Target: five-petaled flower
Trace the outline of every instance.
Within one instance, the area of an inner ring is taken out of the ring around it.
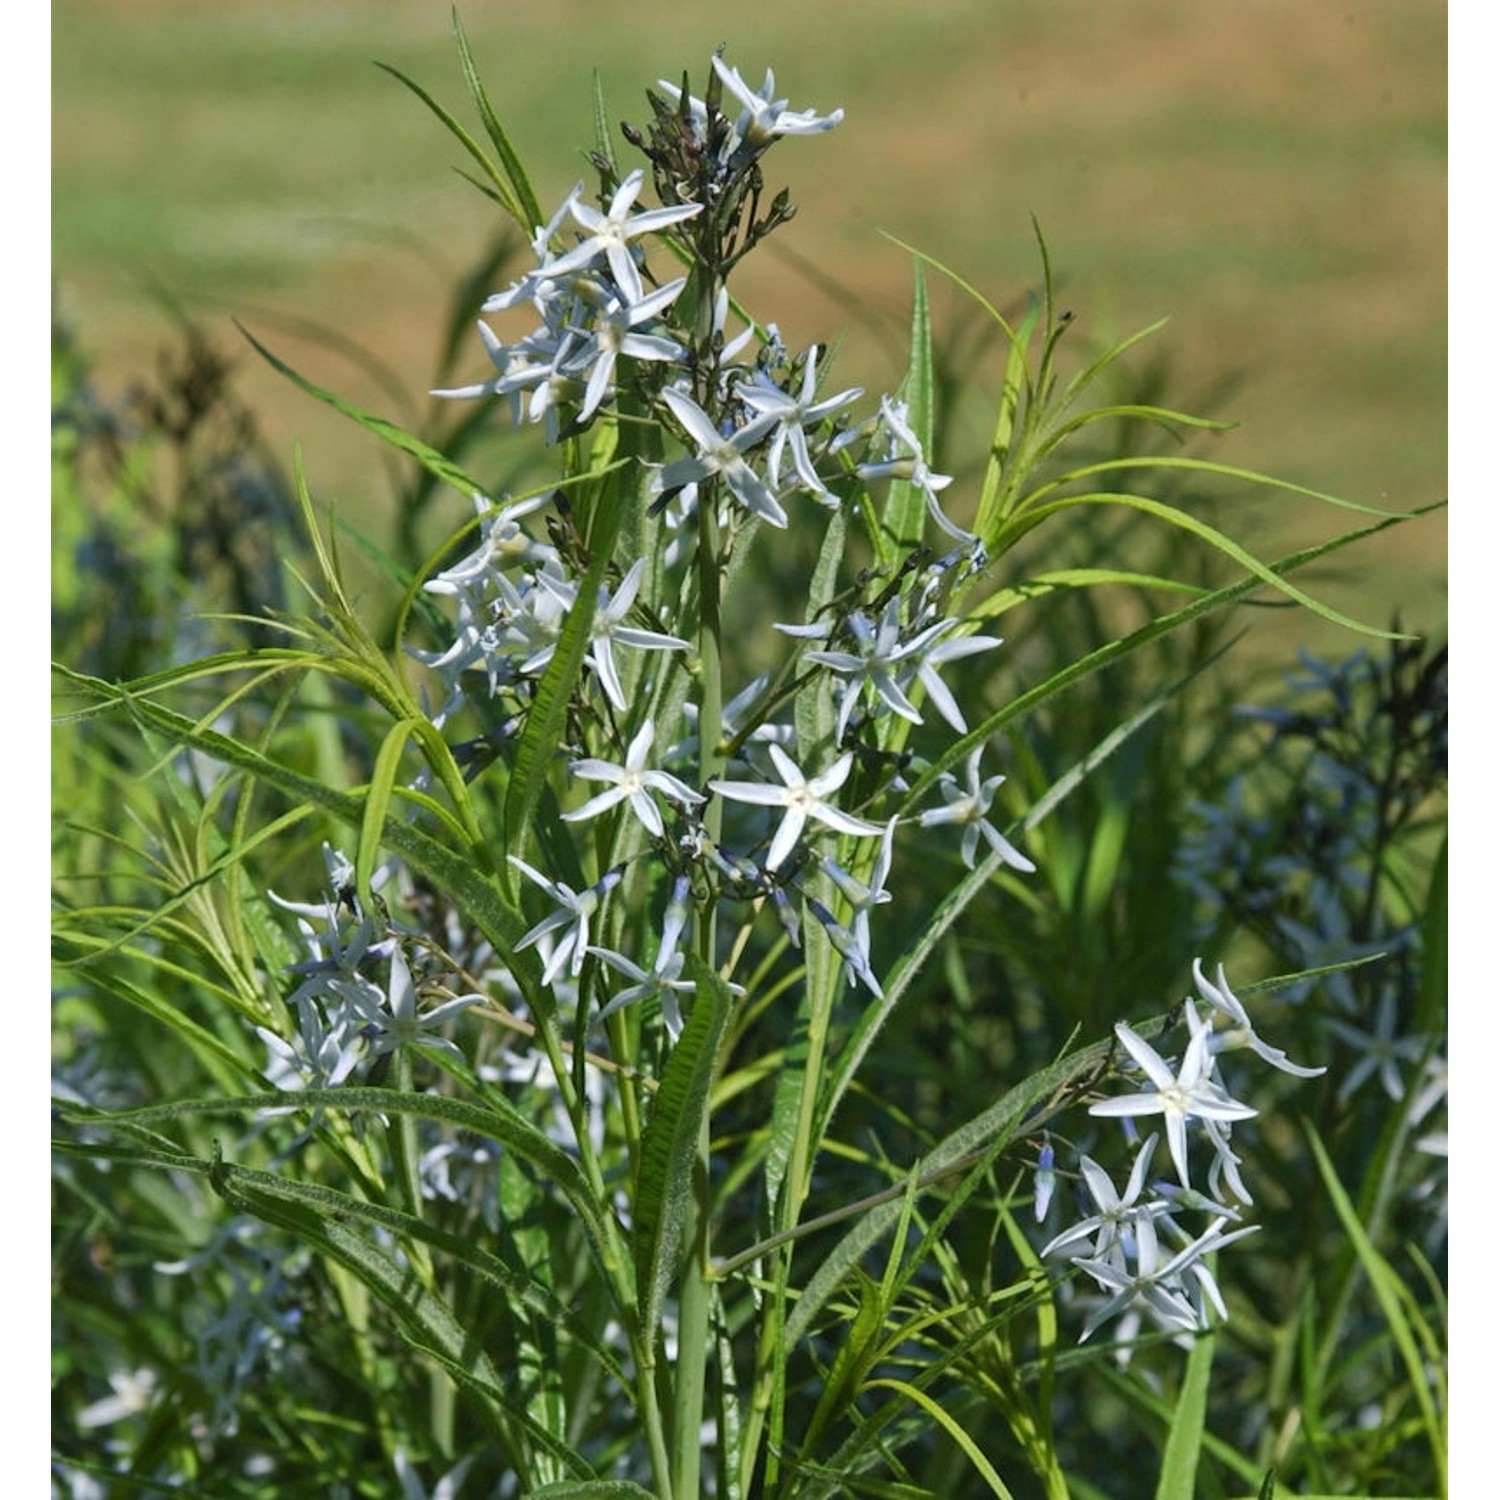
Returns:
[[[1006,778],[1002,775],[993,776],[980,784],[978,769],[984,746],[975,746],[967,761],[965,775],[967,786],[961,786],[951,774],[944,773],[939,781],[945,800],[945,806],[923,812],[919,818],[919,826],[926,827],[952,823],[964,828],[961,855],[966,866],[972,870],[980,836],[984,838],[1003,863],[1022,872],[1033,872],[1037,866],[1009,843],[986,818],[996,791]]]
[[[792,852],[809,817],[842,833],[861,836],[878,836],[884,831],[882,827],[841,811],[825,800],[846,782],[853,763],[853,753],[845,753],[832,767],[809,780],[779,745],[769,744],[766,748],[784,784],[714,780],[709,782],[710,789],[733,800],[786,809],[770,847],[764,868],[774,872]]]
[[[1231,1098],[1211,1077],[1213,1060],[1209,1051],[1207,1030],[1195,1030],[1176,1074],[1165,1060],[1124,1021],[1115,1025],[1116,1038],[1147,1077],[1148,1091],[1098,1101],[1090,1106],[1090,1115],[1116,1117],[1161,1114],[1164,1123],[1170,1152],[1183,1187],[1191,1187],[1187,1151],[1187,1124],[1190,1119],[1226,1122],[1254,1117],[1258,1110]]]
[[[555,278],[588,265],[602,255],[607,261],[612,277],[630,305],[642,302],[644,290],[630,243],[647,233],[654,232],[700,213],[701,204],[683,204],[631,214],[631,209],[644,184],[644,171],[636,168],[620,183],[605,214],[579,200],[576,189],[568,204],[572,216],[588,233],[584,241],[547,264],[547,276]]]
[[[637,733],[628,748],[624,765],[615,765],[599,759],[587,758],[573,761],[570,768],[573,774],[583,779],[610,782],[611,787],[563,816],[564,821],[579,821],[590,818],[622,801],[627,801],[637,818],[654,836],[663,837],[664,825],[660,812],[650,794],[650,789],[659,790],[671,800],[686,805],[701,803],[706,798],[666,771],[648,769],[645,763],[654,739],[654,726],[649,720]]]
[[[517,856],[511,855],[510,862],[551,895],[558,909],[533,926],[515,945],[517,951],[525,949],[551,933],[559,933],[544,968],[543,982],[550,985],[570,960],[569,971],[574,979],[580,974],[589,944],[589,925],[605,897],[623,878],[620,868],[610,869],[598,882],[578,893],[565,883],[552,881]]]
[[[745,454],[763,440],[779,420],[775,411],[761,414],[726,437],[720,432],[707,412],[686,393],[670,387],[661,391],[662,399],[699,451],[695,457],[677,460],[654,473],[651,483],[652,494],[666,494],[718,474],[744,507],[777,528],[786,529],[787,516],[771,489],[745,458]]]

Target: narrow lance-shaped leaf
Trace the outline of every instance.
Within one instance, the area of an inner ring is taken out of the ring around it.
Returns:
[[[913,782],[902,803],[903,815],[918,804],[944,771],[957,764],[977,745],[988,741],[1001,727],[1025,715],[1056,694],[1133,651],[1251,593],[1262,581],[1253,575],[1198,597],[1181,609],[1156,618],[1128,636],[1098,648],[1014,698],[965,735],[952,742]],[[1296,552],[1269,565],[1269,570],[1279,578],[1360,540],[1371,537],[1409,518],[1392,517]],[[1420,508],[1411,515],[1421,516],[1439,505]]]
[[[410,1267],[400,1265],[358,1234],[300,1204],[293,1203],[248,1186],[228,1172],[214,1173],[216,1190],[235,1208],[288,1230],[309,1247],[343,1266],[371,1291],[396,1318],[410,1342],[421,1351],[433,1354],[461,1385],[479,1397],[499,1436],[505,1434],[500,1415],[524,1429],[531,1441],[579,1478],[590,1478],[595,1471],[586,1459],[534,1420],[525,1407],[506,1394],[504,1382],[491,1359],[440,1296],[421,1284]]]
[[[920,262],[914,264],[911,358],[901,389],[907,408],[907,422],[920,445],[925,461],[932,462],[934,387],[931,316],[925,277]],[[908,480],[894,479],[890,485],[882,520],[880,544],[882,566],[890,567],[904,553],[920,543],[926,527],[927,501],[921,488]]]
[[[1191,1500],[1198,1493],[1197,1476],[1215,1346],[1213,1334],[1204,1334],[1197,1339],[1189,1355],[1183,1382],[1165,1447],[1155,1500]]]
[[[467,129],[424,88],[399,70],[385,63],[377,62],[377,66],[404,85],[424,103],[460,143],[480,167],[488,181],[488,186],[472,178],[468,178],[506,211],[530,237],[541,220],[527,215],[510,183]]]
[[[1096,492],[1071,496],[1017,513],[1000,545],[1007,548],[1042,521],[1077,506],[1118,506],[1152,516],[1196,536],[1230,558],[1257,579],[1327,620],[1360,634],[1381,639],[1412,639],[1402,633],[1367,626],[1310,596],[1226,535],[1182,509],[1151,498],[1119,492]]]
[[[465,495],[483,492],[484,487],[457,464],[394,422],[368,413],[347,400],[317,385],[302,375],[274,354],[242,326],[237,324],[246,339],[269,364],[310,395],[339,411],[381,440],[414,458],[424,468]]]
[[[499,157],[511,195],[518,206],[522,226],[529,234],[545,222],[534,190],[519,157],[493,109],[478,74],[456,6],[452,12],[454,28],[465,78],[487,134]]]
[[[727,986],[694,955],[688,955],[686,971],[698,987],[691,1016],[670,1054],[643,1134],[634,1207],[633,1239],[639,1289],[643,1342],[654,1341],[664,1300],[678,1270],[684,1227],[693,1208],[694,1193],[706,1194],[706,1184],[695,1182],[699,1140],[708,1115],[712,1087],[722,1065],[722,1052],[734,1000]]]
[[[356,888],[365,911],[375,911],[371,880],[377,865],[384,827],[389,813],[390,803],[405,746],[415,727],[411,721],[400,721],[388,731],[377,754],[365,800],[355,859]]]
[[[1000,399],[986,463],[985,473],[974,524],[974,531],[988,547],[1009,509],[1006,502],[1010,492],[1001,486],[1012,469],[1012,457],[1018,443],[1016,424],[1029,418],[1031,390],[1027,365],[1027,349],[1040,317],[1040,306],[1034,302],[1026,317],[1014,332],[1006,328],[1009,346]]]
[[[598,602],[625,507],[620,474],[613,469],[604,476],[589,538],[590,558],[552,656],[536,688],[515,753],[505,799],[503,844],[507,855],[524,856],[530,827],[561,741],[568,708],[578,690]],[[501,867],[508,889],[514,891],[516,876],[508,861]]]

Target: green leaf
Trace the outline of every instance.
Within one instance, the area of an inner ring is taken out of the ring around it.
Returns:
[[[1177,611],[1160,616],[1124,638],[1107,643],[1019,695],[965,735],[958,738],[915,779],[901,806],[904,813],[917,806],[942,773],[958,763],[977,745],[987,742],[1005,725],[1029,713],[1067,687],[1078,682],[1154,640],[1244,597],[1257,587],[1258,577],[1250,576],[1201,596]],[[1268,566],[1278,578],[1362,539],[1378,534],[1410,517],[1392,517],[1294,553]],[[1439,505],[1418,508],[1410,516],[1421,516]]]
[[[984,479],[974,524],[975,533],[983,539],[995,532],[1008,511],[1002,484],[1011,470],[1013,454],[1017,446],[1016,423],[1024,401],[1030,401],[1030,384],[1026,356],[1028,346],[1041,316],[1040,305],[1034,302],[1020,326],[1013,332],[999,319],[1010,344],[999,404],[987,459]]]
[[[624,1500],[658,1500],[654,1494],[634,1482],[626,1480],[596,1480],[581,1481],[564,1481],[548,1484],[528,1492],[524,1500],[605,1500],[617,1496]]]
[[[540,221],[529,221],[512,187],[492,160],[468,131],[430,93],[408,76],[388,64],[376,62],[377,66],[413,92],[437,117],[477,163],[489,181],[489,186],[472,178],[468,178],[517,222],[529,239]]]
[[[366,412],[352,403],[307,379],[275,355],[246,329],[237,323],[241,333],[269,364],[307,393],[345,415],[384,442],[411,456],[430,473],[452,486],[466,497],[484,493],[484,487],[458,465],[397,424]]]
[[[378,862],[384,827],[388,817],[392,793],[400,770],[401,759],[407,742],[416,727],[415,721],[405,719],[393,725],[386,735],[377,754],[370,783],[366,793],[355,860],[356,888],[365,911],[372,912],[376,909],[370,882]]]
[[[1446,837],[1434,864],[1422,921],[1422,965],[1419,994],[1412,1030],[1417,1035],[1436,1035],[1446,1030],[1448,998],[1448,908],[1447,875],[1448,847]]]
[[[505,798],[503,846],[507,854],[523,856],[534,816],[561,741],[568,708],[577,692],[601,591],[627,504],[621,474],[613,469],[604,475],[588,538],[591,560],[578,584],[575,602],[569,610],[553,654],[536,688],[515,752]],[[514,890],[516,876],[508,863],[501,870],[508,890]]]
[[[653,1342],[666,1294],[677,1272],[684,1228],[698,1195],[700,1203],[706,1198],[707,1184],[698,1181],[698,1148],[708,1117],[712,1087],[719,1071],[734,998],[725,983],[695,956],[689,954],[686,971],[696,984],[696,997],[690,1017],[669,1056],[642,1137],[634,1206],[633,1237],[644,1341]]]
[[[1013,1495],[965,1428],[935,1399],[924,1391],[907,1382],[891,1378],[883,1378],[869,1381],[866,1388],[888,1388],[897,1392],[926,1411],[931,1418],[944,1428],[966,1456],[993,1493],[1003,1500],[1013,1500]]]
[[[204,726],[148,698],[137,696],[130,686],[111,684],[57,667],[58,674],[99,701],[125,708],[139,721],[169,736],[175,743],[195,748],[285,792],[291,799],[319,806],[355,830],[363,822],[364,800],[359,795],[337,789],[282,764],[250,746]],[[515,973],[530,1003],[536,999],[525,964],[513,964],[513,942],[524,932],[518,910],[505,902],[493,884],[480,873],[488,860],[483,849],[455,852],[425,832],[400,821],[390,821],[382,836],[386,846],[451,895],[495,946],[500,957]]]
[[[910,362],[901,387],[902,397],[906,401],[908,424],[920,444],[924,458],[931,460],[934,412],[934,379],[930,304],[921,262],[914,264],[914,280]],[[887,496],[878,541],[881,565],[888,568],[898,562],[901,555],[921,545],[926,526],[926,498],[920,487],[904,479],[892,479]]]
[[[1204,459],[1166,455],[1118,457],[1083,466],[1053,478],[1028,495],[1023,504],[1030,507],[1047,494],[1065,486],[1096,475],[1136,470],[1174,470],[1229,479],[1316,500],[1322,503],[1359,514],[1388,519],[1408,519],[1416,513],[1395,512],[1349,500],[1256,471],[1230,466]]]
[[[529,241],[534,232],[545,224],[545,220],[528,176],[509,138],[495,113],[479,78],[457,8],[452,11],[454,28],[465,78],[487,134],[500,159],[509,193],[517,207],[516,216]]]
[[[199,1057],[217,1078],[234,1077],[244,1086],[259,1079],[257,1070],[235,1053],[218,1037],[159,997],[156,987],[139,987],[125,978],[112,966],[92,963],[90,958],[58,955],[87,977],[90,983],[130,1005],[177,1034]],[[151,955],[139,955],[149,961]]]
[[[1447,1449],[1445,1424],[1436,1408],[1427,1373],[1408,1312],[1403,1283],[1392,1266],[1371,1241],[1315,1129],[1306,1124],[1305,1134],[1342,1226],[1364,1270],[1406,1368],[1409,1387],[1421,1413],[1442,1494],[1447,1494]]]
[[[1208,591],[1199,586],[1160,575],[1147,574],[1125,569],[1081,567],[1045,571],[997,590],[969,609],[968,618],[975,620],[992,618],[1020,605],[1064,589],[1116,585],[1203,597]]]
[[[1005,1145],[1024,1126],[1028,1117],[1049,1095],[1060,1094],[1104,1068],[1116,1044],[1112,1038],[1098,1042],[1035,1073],[1005,1093],[997,1102],[953,1131],[909,1168],[925,1191],[962,1169],[971,1155]],[[802,1290],[786,1321],[786,1341],[789,1346],[802,1338],[849,1271],[900,1220],[902,1202],[887,1200],[869,1209],[824,1257]],[[1148,1025],[1141,1034],[1159,1032]]]
[[[609,119],[604,96],[601,75],[596,67],[592,76],[592,98],[595,139],[595,150],[608,164],[612,172],[619,173],[610,133]]]
[[[1116,506],[1137,511],[1168,523],[1195,536],[1233,560],[1249,574],[1323,618],[1357,633],[1380,639],[1412,639],[1402,633],[1367,626],[1316,600],[1220,531],[1182,509],[1151,498],[1120,492],[1092,492],[1071,496],[1036,507],[1027,506],[1024,513],[1018,511],[1004,538],[996,540],[996,551],[1005,550],[1024,534],[1045,520],[1077,506]],[[1409,514],[1387,519],[1411,519]]]
[[[313,1249],[347,1269],[388,1308],[413,1346],[435,1357],[455,1380],[479,1398],[493,1425],[499,1427],[498,1413],[523,1428],[534,1443],[581,1479],[593,1477],[594,1469],[584,1458],[540,1424],[506,1392],[504,1382],[487,1352],[478,1346],[444,1299],[423,1284],[410,1266],[399,1263],[354,1232],[303,1205],[247,1183],[242,1174],[223,1169],[210,1174],[217,1192],[232,1206],[288,1230]]]
[[[1196,1340],[1190,1353],[1163,1455],[1162,1467],[1154,1500],[1193,1500],[1197,1492],[1197,1475],[1214,1352],[1214,1335],[1205,1333]]]

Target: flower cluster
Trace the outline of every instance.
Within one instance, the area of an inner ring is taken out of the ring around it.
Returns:
[[[662,207],[642,207],[646,171],[624,175],[601,157],[598,207],[576,186],[530,241],[536,264],[482,305],[486,317],[530,309],[536,325],[511,343],[480,321],[493,376],[437,396],[506,398],[513,419],[612,459],[627,426],[654,425],[654,440],[639,448],[631,539],[602,575],[560,489],[497,504],[475,495],[477,544],[424,583],[453,607],[452,638],[415,655],[440,681],[433,725],[478,717],[485,732],[454,750],[474,778],[524,734],[575,611],[588,605],[582,672],[570,687],[558,782],[559,828],[580,835],[566,862],[535,855],[525,839],[504,855],[529,925],[512,945],[556,1007],[598,1025],[637,1005],[673,1044],[696,997],[688,953],[716,968],[733,993],[738,944],[714,943],[715,913],[729,903],[772,908],[793,947],[811,922],[821,929],[848,985],[885,999],[871,916],[889,900],[899,830],[953,830],[952,862],[989,875],[1036,870],[996,816],[1003,774],[981,774],[989,736],[974,731],[945,670],[1002,644],[959,604],[988,561],[983,541],[943,509],[953,478],[935,470],[909,400],[887,393],[860,419],[860,388],[826,391],[824,350],[789,353],[773,323],[730,330],[729,269],[791,214],[782,197],[761,213],[760,158],[779,137],[829,130],[841,116],[790,110],[768,77],[757,93],[718,58],[705,99],[663,82],[650,129],[626,132],[646,152]],[[1224,1309],[1208,1257],[1253,1230],[1229,1227],[1249,1201],[1231,1129],[1256,1114],[1220,1078],[1220,1057],[1242,1048],[1288,1074],[1312,1076],[1259,1038],[1221,971],[1212,982],[1194,965],[1200,1003],[1183,1002],[1190,1039],[1174,1064],[1123,1022],[1116,1037],[1141,1087],[1090,1108],[1100,1118],[1160,1117],[1177,1183],[1147,1188],[1156,1134],[1140,1147],[1123,1194],[1091,1155],[1078,1161],[1086,1213],[1045,1247],[1094,1280],[1102,1295],[1082,1334],[1119,1315],[1127,1339],[1145,1317],[1181,1336]],[[294,995],[301,1049],[265,1033],[281,1081],[347,1079],[359,1058],[418,1041],[457,1051],[435,1028],[477,1001],[469,995],[419,1015],[401,942],[375,928],[348,896],[349,871],[329,869],[335,889]],[[867,529],[876,561],[844,585],[813,589],[801,622],[775,624],[779,663],[733,693],[717,676],[739,664],[719,647],[719,592],[759,527],[784,531],[796,523]],[[458,1145],[441,1139],[424,1156],[425,1191],[448,1197]],[[879,494],[901,495],[903,526],[935,534],[941,554],[910,534],[892,538],[874,520]],[[1192,1143],[1212,1150],[1204,1192],[1193,1187]],[[556,1048],[525,1075],[565,1080]],[[589,1100],[571,1125],[580,1138],[601,1126]],[[389,966],[384,990],[361,967],[376,956]],[[1049,1196],[1056,1173],[1048,1144],[1038,1190]],[[1183,1222],[1193,1212],[1210,1216],[1196,1235]],[[547,540],[531,528],[550,503]]]
[[[1219,1060],[1224,1053],[1246,1050],[1275,1069],[1299,1078],[1317,1077],[1326,1070],[1295,1064],[1256,1033],[1242,1001],[1232,992],[1221,965],[1211,981],[1195,959],[1192,976],[1206,1015],[1189,996],[1181,1004],[1190,1039],[1179,1063],[1171,1063],[1124,1021],[1115,1026],[1117,1040],[1140,1079],[1140,1091],[1094,1102],[1089,1114],[1123,1121],[1160,1116],[1177,1182],[1155,1184],[1151,1196],[1145,1192],[1159,1137],[1154,1132],[1138,1148],[1125,1190],[1119,1193],[1109,1175],[1090,1155],[1079,1155],[1079,1185],[1086,1194],[1085,1216],[1047,1242],[1042,1257],[1066,1255],[1072,1265],[1093,1279],[1103,1296],[1087,1318],[1081,1337],[1086,1339],[1110,1318],[1120,1316],[1119,1337],[1124,1344],[1135,1338],[1144,1318],[1182,1338],[1209,1326],[1210,1309],[1227,1316],[1207,1255],[1255,1231],[1254,1225],[1225,1230],[1253,1200],[1230,1142],[1234,1124],[1254,1117],[1258,1110],[1231,1095],[1220,1073]],[[1196,1135],[1213,1151],[1203,1193],[1192,1184],[1190,1141]],[[1044,1217],[1055,1177],[1049,1144],[1038,1191],[1039,1219]],[[1209,1226],[1195,1237],[1180,1221],[1189,1212],[1207,1213]],[[1163,1235],[1173,1248],[1164,1252]]]
[[[330,887],[324,903],[293,903],[270,893],[277,904],[297,915],[300,929],[311,956],[288,971],[301,980],[286,1001],[297,1020],[296,1039],[289,1041],[264,1026],[256,1028],[269,1053],[265,1076],[278,1088],[331,1087],[349,1080],[361,1064],[415,1043],[461,1058],[460,1051],[441,1029],[458,1014],[484,1001],[481,995],[467,995],[418,1011],[417,988],[399,937],[362,909],[354,888],[354,869],[345,855],[324,845]],[[368,971],[384,963],[387,978],[383,987]]]

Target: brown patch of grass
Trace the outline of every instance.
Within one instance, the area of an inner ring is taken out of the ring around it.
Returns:
[[[795,344],[848,334],[840,373],[875,390],[900,376],[890,340],[907,319],[911,266],[882,228],[944,259],[1012,312],[1039,279],[1030,215],[1041,221],[1081,340],[1116,338],[1169,312],[1174,321],[1159,339],[1179,401],[1239,375],[1228,414],[1241,426],[1212,444],[1213,456],[1396,509],[1433,499],[1445,490],[1444,14],[1425,0],[1319,6],[1288,0],[1205,7],[1196,0],[1030,0],[997,9],[990,0],[956,0],[921,8],[831,0],[810,13],[792,0],[766,0],[750,14],[683,17],[658,0],[613,15],[577,3],[466,20],[481,66],[547,201],[572,184],[589,134],[587,69],[600,63],[612,116],[642,117],[641,87],[689,62],[697,75],[718,40],[754,80],[768,58],[794,104],[846,105],[847,122],[830,136],[788,143],[773,160],[804,207],[782,238],[791,255],[847,286],[869,320],[772,253],[747,266],[741,294]],[[113,7],[63,0],[55,7],[57,266],[62,298],[108,383],[144,366],[164,327],[133,275],[144,268],[195,300],[227,338],[232,310],[311,376],[396,417],[390,397],[344,356],[255,312],[260,305],[358,337],[422,402],[452,281],[482,246],[491,219],[484,203],[444,171],[462,158],[413,98],[370,73],[375,56],[415,73],[468,120],[442,14],[414,0],[374,7],[267,0],[226,13],[182,0],[153,0],[163,45],[186,49],[166,105],[110,58],[148,56],[153,32]],[[300,438],[316,485],[354,499],[382,488],[375,445],[246,357],[246,392],[283,452]],[[1446,527],[1438,519],[1393,535],[1360,555],[1357,613],[1380,620],[1405,595],[1424,626],[1441,624]],[[254,89],[226,89],[227,50],[248,44],[327,59],[270,89],[259,59]],[[1335,521],[1270,501],[1278,542]],[[118,195],[119,233],[86,219],[87,194]],[[958,297],[939,295],[944,319],[978,316]]]

